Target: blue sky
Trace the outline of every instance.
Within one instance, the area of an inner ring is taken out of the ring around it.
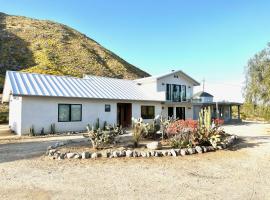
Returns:
[[[230,87],[241,91],[240,83],[244,80],[244,68],[249,58],[265,47],[270,40],[270,1],[219,0],[206,0],[202,1],[196,0],[170,0],[166,1],[150,0],[139,0],[135,1],[119,0],[112,1],[106,0],[71,1],[65,0],[48,0],[44,1],[32,0],[0,0],[0,11],[8,14],[21,15],[41,19],[48,19],[62,23],[72,27],[87,35],[132,64],[152,74],[158,74],[175,69],[181,69],[199,81],[205,78],[207,87],[211,90],[212,84],[219,84],[221,88]]]

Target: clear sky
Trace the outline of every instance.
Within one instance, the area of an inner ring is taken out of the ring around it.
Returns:
[[[0,0],[0,11],[8,14],[21,15],[41,19],[47,19],[63,23],[74,28],[87,35],[129,62],[134,65],[154,75],[166,72],[175,69],[181,69],[199,81],[206,78],[206,89],[214,94],[217,99],[223,99],[241,101],[241,83],[244,79],[244,68],[249,58],[265,47],[270,40],[270,1],[224,0],[162,0],[138,0],[134,1],[122,0],[82,0],[78,1],[72,0]]]

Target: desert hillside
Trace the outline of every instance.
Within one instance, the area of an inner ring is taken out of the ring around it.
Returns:
[[[23,71],[61,75],[67,75],[80,77],[84,74],[89,74],[112,77],[132,79],[149,76],[149,74],[130,64],[115,54],[105,48],[95,41],[83,34],[63,24],[45,20],[40,20],[19,16],[13,16],[2,13],[0,13],[0,73],[1,83],[0,87],[2,87],[3,80],[6,70],[25,70]]]

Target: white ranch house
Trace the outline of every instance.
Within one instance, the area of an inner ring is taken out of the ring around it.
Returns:
[[[82,78],[71,77],[7,71],[4,88],[2,102],[9,102],[9,123],[10,129],[19,135],[28,134],[32,125],[36,133],[40,133],[43,128],[45,133],[49,133],[51,125],[54,124],[57,132],[77,131],[84,131],[87,124],[94,124],[98,117],[101,124],[105,121],[110,124],[115,124],[127,127],[131,126],[131,117],[137,118],[141,117],[147,121],[153,119],[156,115],[161,115],[165,117],[173,117],[181,119],[196,119],[198,114],[198,106],[203,107],[205,103],[213,105],[217,103],[210,101],[204,102],[204,98],[193,100],[193,86],[200,86],[198,82],[180,70],[175,71],[159,76],[155,76],[134,80],[129,80],[109,78],[87,75]],[[236,104],[226,102],[229,104],[223,106],[229,109],[227,120],[231,120],[231,106]]]

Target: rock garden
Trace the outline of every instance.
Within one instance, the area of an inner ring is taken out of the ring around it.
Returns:
[[[237,140],[237,136],[225,133],[222,127],[223,120],[217,119],[211,119],[210,108],[201,109],[199,120],[188,120],[166,119],[158,115],[151,123],[146,123],[141,119],[132,119],[132,126],[131,130],[127,130],[109,125],[105,123],[101,126],[98,119],[94,125],[87,125],[87,133],[84,134],[85,140],[78,142],[72,141],[60,142],[48,147],[46,154],[50,158],[59,160],[66,159],[93,159],[102,158],[139,157],[150,158],[148,157],[181,156],[205,153],[228,148],[230,146]]]

